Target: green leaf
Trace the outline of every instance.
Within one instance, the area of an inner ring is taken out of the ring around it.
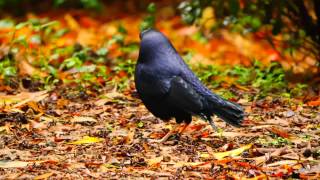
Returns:
[[[16,28],[17,30],[22,28],[30,24],[30,22],[26,21],[28,22],[23,22],[19,23],[15,26],[15,30]]]
[[[80,67],[82,65],[82,61],[77,57],[73,57],[66,59],[62,64],[63,67],[64,65],[68,68],[76,67]]]
[[[107,55],[108,51],[108,49],[106,48],[101,48],[96,51],[97,55],[102,56],[103,56]]]
[[[17,74],[16,69],[16,68],[12,66],[11,66],[4,68],[3,72],[4,76],[16,76],[16,72]]]
[[[156,7],[155,3],[150,3],[147,8],[147,12],[150,13],[155,13],[156,11]]]
[[[57,38],[61,37],[70,31],[69,29],[65,28],[61,29],[59,29],[55,34],[54,36]]]
[[[24,47],[28,47],[27,39],[25,35],[21,35],[15,39],[14,40],[13,42],[16,43],[23,45]]]
[[[0,28],[10,28],[14,27],[15,24],[13,20],[9,19],[4,19],[0,20]]]
[[[41,44],[41,36],[38,34],[34,34],[36,35],[32,35],[30,38],[30,42],[36,44]]]
[[[78,72],[94,72],[96,69],[96,65],[85,65],[87,66],[82,66],[77,68]]]
[[[255,17],[253,17],[251,21],[251,25],[254,31],[256,31],[260,28],[262,24],[259,18]]]
[[[139,128],[142,128],[144,125],[145,124],[141,121],[140,120],[137,124],[138,129]]]

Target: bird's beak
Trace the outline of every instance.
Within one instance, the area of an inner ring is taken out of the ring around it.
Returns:
[[[141,40],[142,39],[144,34],[151,30],[151,28],[150,28],[143,30],[140,34],[139,36]]]

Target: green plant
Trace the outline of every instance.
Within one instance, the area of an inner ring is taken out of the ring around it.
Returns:
[[[251,85],[259,90],[259,95],[260,97],[264,97],[269,93],[275,92],[280,93],[287,92],[287,83],[285,79],[285,72],[284,70],[279,63],[274,62],[265,67],[259,61],[255,61],[253,66],[251,67],[246,67],[238,65],[239,66],[234,66],[228,73],[232,76],[238,77],[237,78],[236,82],[242,85]]]
[[[145,29],[151,28],[155,26],[155,17],[156,7],[155,3],[150,3],[147,8],[147,12],[148,14],[143,20],[140,25],[140,31],[147,30]]]

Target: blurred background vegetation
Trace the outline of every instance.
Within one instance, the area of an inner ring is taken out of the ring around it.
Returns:
[[[206,33],[212,32],[219,28],[227,28],[232,31],[239,32],[245,35],[251,32],[262,31],[261,35],[270,40],[270,43],[274,43],[273,39],[285,46],[285,50],[292,54],[297,49],[305,51],[320,61],[320,1],[316,0],[295,0],[291,1],[283,0],[190,0],[176,1],[167,1],[161,4],[170,4],[175,7],[176,14],[180,14],[185,23],[198,25]],[[103,13],[104,6],[114,3],[116,0],[49,0],[44,2],[36,0],[0,0],[0,9],[1,11],[17,15],[22,15],[30,10],[35,11],[45,11],[56,8],[75,9],[87,9],[94,12]],[[128,0],[134,5],[137,10],[144,11],[151,1]],[[147,17],[145,24],[142,25],[143,29],[149,26],[155,21],[152,17]],[[155,9],[151,6],[147,9],[150,14],[154,13]],[[275,39],[278,34],[282,34],[281,38]],[[123,12],[129,10],[124,6]]]
[[[192,34],[191,39],[202,44],[188,49],[184,46],[189,40],[174,39],[179,42],[177,48],[187,62],[198,54],[193,51],[202,51],[205,45],[209,43],[214,52],[221,41],[226,38],[222,31],[248,37],[254,40],[265,40],[273,47],[271,61],[282,59],[286,60],[287,56],[299,57],[299,61],[306,61],[314,67],[315,71],[306,70],[300,71],[306,79],[314,80],[313,84],[319,83],[320,65],[320,0],[305,1],[301,0],[181,0],[146,1],[132,0],[125,1],[107,0],[0,0],[0,29],[7,29],[0,36],[7,45],[0,47],[0,84],[5,84],[12,91],[20,86],[31,90],[48,89],[64,84],[74,84],[83,92],[90,86],[97,91],[109,84],[115,85],[120,91],[132,87],[132,81],[135,61],[138,50],[138,32],[132,32],[130,22],[123,26],[122,21],[115,26],[112,21],[117,21],[126,17],[139,20],[139,30],[154,27],[161,23],[161,30],[168,34],[176,30],[180,33]],[[271,93],[277,93],[287,97],[294,96],[302,96],[301,91],[307,88],[306,82],[290,85],[287,80],[291,71],[282,67],[278,62],[272,62],[266,65],[251,56],[250,63],[242,63],[236,59],[242,56],[231,56],[237,65],[225,68],[213,65],[205,66],[193,63],[191,66],[202,80],[213,88],[232,86],[245,90],[256,89],[260,97],[264,97]],[[236,97],[232,91],[221,90],[222,95],[228,99]],[[91,35],[98,33],[100,28],[104,28],[105,36],[95,37]],[[71,37],[72,43],[61,45],[60,41],[67,42]],[[292,80],[301,79],[300,75],[292,75]],[[231,50],[226,50],[221,54],[230,54],[235,53]],[[209,56],[213,53],[210,49],[203,53]],[[218,56],[210,59],[222,59],[226,56]],[[83,29],[97,29],[93,31],[89,30],[84,33]],[[233,41],[234,36],[230,36],[228,41]],[[320,89],[313,89],[313,95]],[[81,43],[88,40],[92,39],[90,43]],[[166,21],[174,22],[169,26]],[[301,66],[294,61],[295,66]],[[218,38],[217,42],[211,41]],[[62,20],[57,17],[63,16]]]

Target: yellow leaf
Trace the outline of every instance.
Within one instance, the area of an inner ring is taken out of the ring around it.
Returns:
[[[0,126],[0,132],[5,131],[6,130],[6,126]]]
[[[214,153],[213,155],[216,159],[220,160],[224,158],[229,156],[231,157],[235,157],[239,155],[246,150],[250,149],[252,146],[252,144],[247,144],[249,145],[246,145],[237,149],[232,150],[224,152],[222,152]]]
[[[161,156],[151,159],[147,160],[149,166],[151,166],[155,165],[159,163],[163,160],[163,156]]]
[[[104,163],[106,164],[103,164],[99,167],[103,169],[105,168],[110,169],[119,169],[120,167],[119,166],[108,163]]]
[[[53,173],[51,172],[47,173],[46,173],[35,177],[34,180],[48,179],[49,177],[53,175]]]
[[[204,153],[200,153],[200,157],[205,159],[210,158],[210,154],[203,152]]]
[[[79,25],[77,21],[69,14],[68,14],[66,15],[65,15],[64,19],[66,20],[67,24],[68,25],[70,29],[74,30],[78,30],[79,29]]]
[[[208,7],[206,8],[205,8],[202,14],[202,16],[200,20],[200,24],[204,26],[205,29],[209,29],[212,28],[215,23],[214,10],[212,7]]]
[[[103,141],[103,139],[101,138],[91,137],[89,136],[85,136],[81,139],[73,142],[67,143],[70,144],[77,145],[86,144],[97,143]]]

